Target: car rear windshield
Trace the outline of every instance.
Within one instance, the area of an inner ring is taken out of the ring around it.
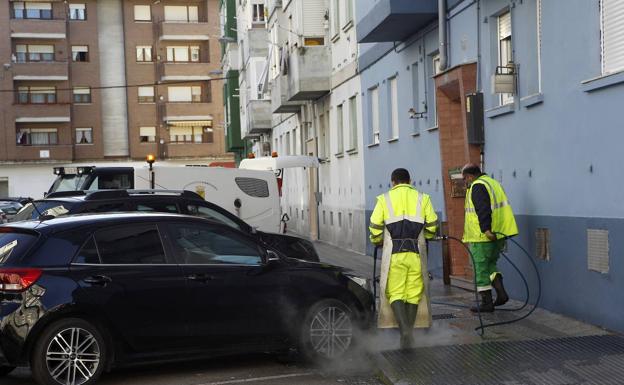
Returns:
[[[18,221],[36,219],[41,215],[46,215],[57,216],[68,213],[76,203],[74,202],[47,200],[42,200],[30,203],[23,207],[15,216],[12,221]]]
[[[9,259],[20,258],[36,240],[38,238],[35,234],[18,231],[5,227],[0,227],[0,265],[5,264]]]

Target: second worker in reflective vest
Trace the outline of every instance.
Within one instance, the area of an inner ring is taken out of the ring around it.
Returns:
[[[377,197],[377,202],[370,219],[370,241],[377,246],[383,245],[380,275],[380,304],[378,318],[378,328],[399,327],[401,336],[401,348],[413,347],[412,331],[414,327],[429,327],[431,323],[430,307],[427,290],[426,248],[425,237],[430,238],[435,234],[437,226],[437,216],[432,206],[429,196],[416,190],[410,183],[410,176],[407,170],[401,168],[393,171],[391,178],[393,187],[390,191]]]
[[[513,212],[504,190],[498,181],[481,172],[480,167],[474,164],[467,164],[462,169],[462,175],[468,187],[465,202],[465,220],[463,241],[470,244],[470,250],[474,259],[477,289],[481,296],[482,301],[478,309],[474,306],[470,311],[493,312],[495,307],[505,304],[508,300],[508,296],[504,289],[502,275],[497,269],[497,262],[505,243],[505,238],[517,235],[518,230]],[[492,286],[496,291],[497,297],[494,303],[492,297]]]

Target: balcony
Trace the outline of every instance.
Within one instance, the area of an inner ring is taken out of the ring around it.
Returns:
[[[240,70],[238,44],[228,44],[222,59],[222,66],[226,72],[229,71],[236,71]]]
[[[174,63],[163,63],[161,69],[161,81],[165,82],[170,81],[191,81],[195,80],[200,81],[212,79],[208,73],[216,67],[212,64],[208,63],[188,62],[176,62]]]
[[[22,63],[12,63],[13,73],[13,80],[54,81],[67,81],[69,69],[67,62],[26,62]]]
[[[209,113],[212,106],[210,103],[183,103],[166,103],[164,110],[163,120],[168,122],[175,121],[205,121],[212,120],[212,117]]]
[[[270,132],[272,125],[271,100],[250,100],[247,105],[247,134],[254,136],[261,134]]]
[[[73,146],[71,145],[57,144],[57,145],[23,146],[19,145],[15,147],[14,159],[21,161],[39,161],[44,160],[67,161],[73,160]]]
[[[267,57],[268,53],[268,48],[269,34],[267,29],[261,28],[252,28],[247,31],[248,40],[244,46],[245,52],[243,52],[244,58],[255,57]]]
[[[216,33],[216,31],[212,31],[213,27],[208,22],[169,22],[165,21],[160,23],[160,32],[159,36],[160,40],[190,40],[192,41],[209,40],[211,33]]]
[[[331,66],[331,61],[329,47],[325,46],[300,47],[291,53],[289,61],[290,66],[288,76],[289,101],[295,101],[314,100],[326,94],[330,91]]]
[[[402,41],[415,33],[436,19],[438,11],[438,0],[380,0],[357,24],[357,37],[358,43],[386,42]]]
[[[14,106],[15,123],[55,123],[70,122],[70,104],[15,104]]]
[[[299,112],[303,103],[298,101],[289,101],[288,94],[288,82],[285,75],[280,75],[271,81],[271,111],[274,113],[292,113]]]
[[[45,39],[66,39],[66,21],[61,19],[10,19],[11,38]]]

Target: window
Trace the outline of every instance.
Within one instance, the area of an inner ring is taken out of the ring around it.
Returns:
[[[178,127],[174,126],[169,128],[170,137],[170,141],[174,143],[210,143],[213,141],[212,138],[213,133],[211,129],[207,127],[206,128],[197,126],[198,127]],[[205,136],[204,131],[207,131]]]
[[[145,143],[150,143],[155,142],[156,134],[156,128],[154,127],[141,127],[139,128],[140,136],[140,142]]]
[[[86,5],[84,4],[69,4],[69,14],[70,20],[86,20]]]
[[[325,138],[327,134],[327,130],[325,124],[325,116],[326,115],[322,114],[319,116],[319,136],[318,140],[319,150],[319,158],[324,159],[328,158],[328,152],[326,146],[325,148],[326,141],[325,143]]]
[[[337,149],[336,154],[342,154],[344,149],[344,129],[343,124],[344,126],[343,118],[344,120],[343,111],[343,105],[341,104],[336,107],[337,130]]]
[[[152,47],[150,46],[136,46],[136,61],[139,62],[151,62],[152,60]]]
[[[91,89],[88,87],[74,87],[73,90],[73,99],[74,103],[80,103],[82,104],[87,103],[91,103]]]
[[[620,0],[601,0],[601,16],[602,60],[602,74],[608,74],[624,70],[624,46],[622,43],[624,40],[624,3]]]
[[[143,87],[138,87],[138,102],[141,103],[152,103],[155,101],[154,94],[154,87],[152,86],[141,86]]]
[[[434,76],[439,73],[439,67],[440,61],[438,52],[434,54],[430,55],[428,62],[427,69],[427,81],[426,85],[427,101],[427,120],[429,124],[429,128],[434,128],[438,126],[438,122],[436,100],[436,89]]]
[[[144,225],[119,226],[98,231],[95,236],[98,251],[103,264],[165,264],[166,262],[164,251],[160,236],[156,225]]]
[[[170,62],[200,62],[200,50],[199,46],[172,46],[167,48],[167,61]]]
[[[391,140],[399,138],[399,121],[398,98],[398,87],[397,78],[396,77],[389,79],[389,108],[390,114],[391,136]]]
[[[56,87],[35,87],[19,86],[18,91],[17,103],[22,104],[52,104],[56,103]]]
[[[286,135],[285,139],[286,141],[285,155],[291,155],[291,143],[290,132],[287,132]]]
[[[194,204],[188,204],[187,206],[188,214],[191,215],[198,216],[206,218],[220,222],[237,229],[240,230],[240,225],[225,215],[211,208],[198,205]]]
[[[92,134],[92,128],[77,128],[75,129],[76,139],[76,144],[91,144],[93,143]]]
[[[171,226],[172,245],[175,253],[179,258],[180,262],[186,264],[198,264],[200,265],[215,264],[258,265],[262,262],[259,248],[253,243],[247,240],[231,231],[221,228],[214,228],[209,226],[176,224]]]
[[[257,24],[259,23],[264,24],[266,20],[265,15],[264,4],[260,4],[254,3],[256,4],[252,4],[252,23]]]
[[[498,16],[498,56],[497,67],[506,67],[509,65],[513,65],[512,48],[511,12],[507,12]],[[513,94],[500,94],[500,104],[503,105],[513,103],[514,99]]]
[[[52,19],[52,4],[43,2],[13,2],[13,17],[16,19]]]
[[[84,264],[101,264],[100,260],[96,245],[93,237],[91,236],[78,253],[74,259],[73,263]]]
[[[56,145],[58,142],[58,133],[56,128],[23,128],[18,130],[17,135],[17,145]]]
[[[50,62],[54,61],[54,45],[28,45],[18,44],[15,48],[15,56],[14,60],[19,63],[28,62]]]
[[[183,87],[173,86],[168,88],[168,102],[202,102],[201,93],[201,86],[189,86]]]
[[[371,144],[379,144],[380,142],[379,112],[379,91],[377,86],[369,90],[370,114],[371,126],[371,133],[372,135],[371,140]]]
[[[165,21],[168,22],[198,22],[198,6],[165,6]]]
[[[333,24],[332,22],[333,28],[333,35],[335,36],[339,34],[340,28],[340,0],[333,0]]]
[[[358,97],[354,96],[349,99],[349,121],[350,137],[349,150],[353,150],[357,149],[357,139],[358,141],[357,135],[358,131],[357,122],[357,98]]]
[[[137,21],[151,21],[151,10],[150,5],[134,5],[134,20]]]
[[[72,60],[75,62],[85,62],[89,61],[88,48],[88,46],[72,46]]]

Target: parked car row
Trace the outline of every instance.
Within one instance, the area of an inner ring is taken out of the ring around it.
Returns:
[[[296,347],[308,359],[329,360],[341,357],[353,346],[359,330],[367,328],[371,321],[373,300],[368,281],[341,268],[319,263],[312,243],[302,238],[256,231],[234,215],[188,191],[173,192],[112,190],[108,191],[60,193],[29,203],[7,224],[0,226],[0,377],[9,373],[17,366],[30,365],[35,381],[45,385],[93,384],[103,372],[124,365],[256,351],[279,351]]]

